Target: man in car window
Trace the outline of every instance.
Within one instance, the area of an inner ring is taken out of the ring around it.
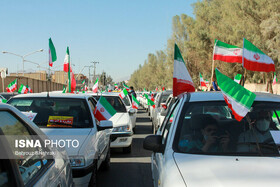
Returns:
[[[251,121],[252,121],[250,126],[249,127],[250,129],[240,134],[238,141],[239,143],[238,147],[238,151],[256,151],[256,147],[251,145],[250,143],[254,143],[256,146],[256,142],[261,143],[269,143],[273,142],[273,140],[271,134],[269,130],[270,129],[270,125],[272,122],[272,116],[270,111],[261,110],[261,111],[251,113],[250,115]]]
[[[223,132],[219,129],[217,120],[210,115],[201,115],[199,119],[198,118],[199,121],[196,120],[196,124],[201,123],[202,129],[201,128],[201,133],[202,137],[200,139],[196,133],[193,133],[194,136],[191,137],[189,136],[179,142],[179,147],[181,147],[183,151],[190,152],[223,152],[228,150],[229,140],[230,142],[229,133],[225,131]]]

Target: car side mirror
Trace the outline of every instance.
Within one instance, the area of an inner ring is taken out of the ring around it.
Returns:
[[[136,113],[136,110],[134,108],[130,108],[128,112],[130,113],[128,114],[132,114]]]
[[[164,145],[162,143],[162,136],[160,135],[150,135],[148,136],[144,139],[143,146],[144,149],[152,151],[156,153],[156,152],[161,153],[165,152],[164,151]]]
[[[161,103],[162,108],[167,109],[167,104],[165,103]]]
[[[112,121],[107,120],[103,120],[101,121],[100,121],[99,125],[97,125],[98,130],[102,130],[109,129],[113,128],[113,124]]]

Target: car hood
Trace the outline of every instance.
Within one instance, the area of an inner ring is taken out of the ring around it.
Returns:
[[[68,129],[58,128],[41,128],[41,129],[50,139],[54,141],[55,140],[59,141],[60,140],[77,140],[79,144],[79,146],[75,148],[75,146],[74,148],[70,142],[69,146],[70,144],[69,148],[67,143],[65,147],[64,147],[67,152],[68,156],[77,155],[78,155],[79,151],[82,147],[85,141],[90,133],[92,129],[88,128],[76,128],[71,129],[67,128]],[[76,143],[73,145],[76,146]]]
[[[186,154],[174,153],[174,158],[176,163],[185,182],[188,187],[201,186],[199,187],[208,186],[222,187],[251,186],[279,186],[280,158],[278,157],[245,157],[223,156],[196,155],[192,154]]]
[[[117,127],[122,126],[129,124],[129,125],[131,124],[129,114],[127,113],[116,113],[116,114],[109,119],[109,120],[113,122],[113,127]]]

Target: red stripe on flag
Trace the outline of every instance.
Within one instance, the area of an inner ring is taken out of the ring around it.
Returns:
[[[106,120],[107,120],[101,113],[98,109],[97,111],[97,108],[95,108],[94,113],[95,118],[99,121]]]
[[[233,110],[232,105],[228,102],[228,98],[223,94],[225,101],[228,105],[228,106],[231,110],[233,115],[237,121],[241,121],[243,118],[243,117],[239,115]]]
[[[248,60],[249,59],[244,58],[244,67],[249,70],[254,71],[264,72],[268,72],[272,71],[275,72],[275,66],[274,64],[270,64],[260,63]]]
[[[195,92],[195,89],[192,82],[190,81],[183,80],[181,79],[173,78],[173,96],[175,97],[180,94],[186,92]]]
[[[201,87],[204,87],[202,86],[207,87],[206,83],[205,82],[201,82]]]
[[[213,60],[218,60],[230,63],[242,63],[242,56],[226,56],[214,54]]]

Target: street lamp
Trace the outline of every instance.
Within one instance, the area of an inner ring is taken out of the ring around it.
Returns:
[[[25,58],[26,57],[35,53],[39,52],[43,52],[43,49],[39,49],[39,50],[34,51],[25,55],[21,55],[10,52],[4,51],[1,52],[4,54],[9,54],[17,56],[21,58],[23,63],[23,77],[24,75],[24,62],[26,61]]]

